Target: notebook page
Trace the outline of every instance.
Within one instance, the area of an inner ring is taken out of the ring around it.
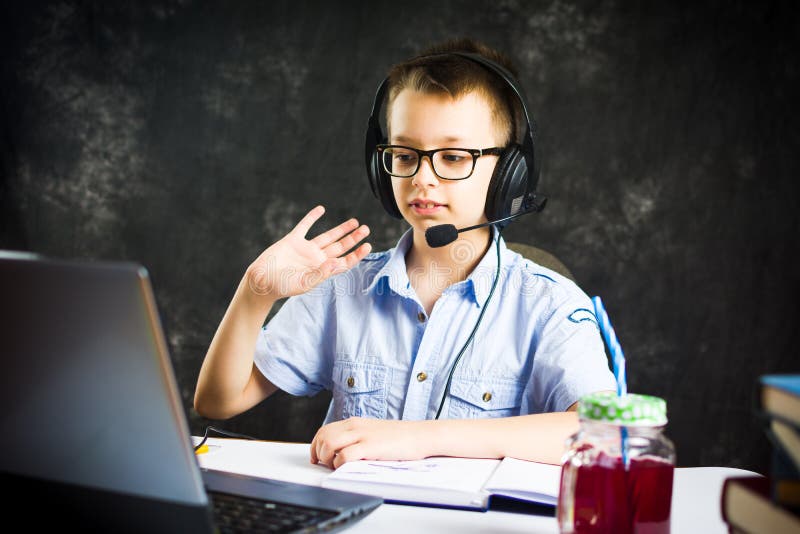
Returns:
[[[558,498],[560,484],[561,466],[532,462],[506,457],[487,482],[484,489],[493,494],[500,495],[547,504],[556,505]]]

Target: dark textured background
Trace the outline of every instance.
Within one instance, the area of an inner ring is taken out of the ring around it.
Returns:
[[[389,65],[442,38],[469,36],[483,40],[515,58],[542,134],[543,189],[552,199],[544,214],[523,219],[508,228],[507,239],[536,244],[555,253],[570,267],[587,293],[602,295],[627,356],[630,391],[665,396],[670,414],[668,433],[676,443],[679,465],[722,465],[766,470],[768,446],[754,415],[756,379],[761,373],[800,370],[794,331],[798,317],[798,150],[797,101],[799,26],[793,3],[701,1],[682,8],[651,2],[494,1],[490,2],[181,2],[5,2],[0,10],[2,173],[0,177],[0,248],[25,249],[59,257],[136,260],[150,269],[185,405],[195,434],[207,423],[190,409],[201,360],[246,265],[317,202],[329,208],[321,229],[352,215],[371,225],[375,249],[391,247],[405,227],[384,215],[367,188],[362,160],[363,132],[374,91]],[[311,440],[329,398],[295,399],[280,395],[220,426],[268,439]]]

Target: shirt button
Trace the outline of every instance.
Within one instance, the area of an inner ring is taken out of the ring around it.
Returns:
[[[482,397],[482,398],[485,402],[489,402],[492,398],[492,394],[489,392],[485,392]]]
[[[419,372],[416,377],[419,382],[422,382],[426,380],[427,378],[427,374],[424,372]]]
[[[425,322],[426,318],[424,312],[420,311],[417,316],[418,320],[420,323]]]
[[[348,387],[350,388],[354,387],[355,383],[355,381],[353,377],[351,376],[352,377],[348,377],[346,381]]]

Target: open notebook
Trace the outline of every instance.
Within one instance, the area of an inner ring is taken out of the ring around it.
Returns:
[[[197,457],[202,467],[277,479],[294,481],[326,488],[333,488],[381,497],[387,502],[412,505],[480,510],[494,509],[511,510],[541,514],[553,513],[558,496],[561,468],[557,466],[524,461],[512,458],[502,460],[441,457],[412,461],[361,461],[349,462],[335,471],[309,463],[309,443],[277,443],[221,438],[209,438],[210,451]]]
[[[422,460],[408,461],[373,461],[365,460],[346,463],[324,479],[321,486],[333,489],[342,489],[381,497],[387,502],[468,509],[487,510],[494,499],[501,497],[540,505],[555,506],[558,499],[561,470],[560,466],[525,461],[513,458],[506,458],[502,460],[435,457]]]

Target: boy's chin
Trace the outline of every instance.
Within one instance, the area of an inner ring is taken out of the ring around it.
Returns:
[[[430,228],[436,226],[446,224],[453,224],[448,221],[444,220],[429,219],[417,220],[410,220],[406,219],[406,220],[414,230],[415,232],[424,233]]]

